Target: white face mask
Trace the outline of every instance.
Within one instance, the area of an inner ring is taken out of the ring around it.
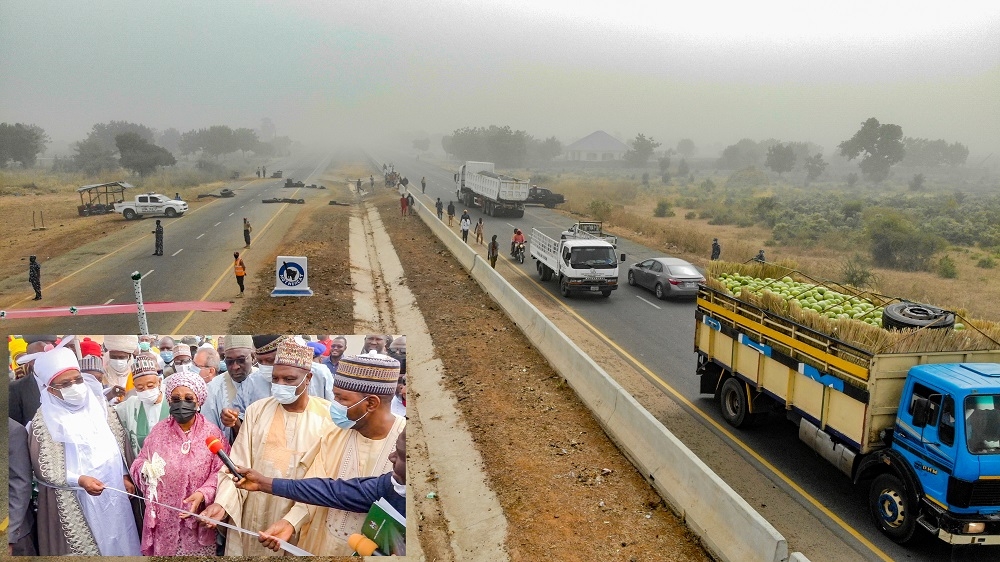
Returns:
[[[396,493],[402,497],[406,498],[406,488],[405,484],[399,484],[393,475],[390,477],[393,488]]]
[[[158,388],[154,388],[152,389],[148,389],[137,393],[138,398],[144,403],[148,405],[152,405],[155,404],[160,395],[160,392]]]
[[[83,404],[86,401],[89,390],[84,383],[79,384],[75,384],[69,387],[61,389],[62,399],[69,404],[76,406]]]
[[[265,377],[269,382],[272,375],[273,369],[273,365],[265,365],[261,364],[258,368],[259,374]]]
[[[305,378],[299,385],[293,386],[278,384],[271,384],[271,393],[273,398],[281,404],[286,405],[293,403],[298,399],[300,395],[296,390],[305,383]]]
[[[109,359],[108,364],[108,368],[118,374],[122,374],[126,373],[130,370],[129,359]]]

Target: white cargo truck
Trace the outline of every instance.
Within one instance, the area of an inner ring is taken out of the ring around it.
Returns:
[[[528,198],[530,185],[527,181],[495,173],[494,163],[469,161],[461,165],[455,175],[457,199],[468,207],[481,207],[487,216],[501,216],[506,215],[521,219],[524,214],[524,203]]]
[[[171,218],[183,215],[188,209],[187,203],[181,200],[172,199],[165,195],[154,193],[148,193],[141,195],[137,195],[134,201],[125,201],[115,204],[115,212],[122,214],[126,220],[140,218],[145,215],[164,216]]]
[[[535,228],[528,245],[531,258],[537,261],[536,268],[542,281],[549,281],[554,275],[559,284],[561,294],[565,297],[569,297],[574,293],[598,293],[607,299],[618,286],[618,264],[626,259],[625,253],[618,257],[614,246],[608,242],[597,238],[567,239],[558,239]]]

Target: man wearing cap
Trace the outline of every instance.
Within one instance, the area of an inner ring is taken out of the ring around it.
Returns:
[[[311,376],[312,350],[284,337],[277,346],[271,378],[271,397],[251,404],[247,407],[242,428],[234,442],[230,456],[236,465],[253,469],[267,477],[301,479],[316,457],[321,438],[332,429],[329,401],[309,395],[308,386]],[[235,525],[249,529],[260,530],[285,517],[294,501],[265,494],[251,494],[236,487],[228,472],[221,470],[215,503],[207,507],[200,515],[219,521],[228,515]],[[261,545],[257,538],[228,530],[225,556],[253,556],[274,555],[271,551]],[[292,539],[290,531],[285,539]]]
[[[278,344],[285,339],[289,340],[290,336],[271,335],[253,335],[256,357],[260,365],[258,369],[261,377],[270,380],[272,372]],[[329,400],[333,399],[333,375],[327,366],[315,361],[315,348],[312,344],[308,346],[314,350],[314,360],[310,368],[312,375],[309,385],[309,395]]]
[[[234,442],[242,424],[243,413],[248,406],[259,400],[270,396],[270,381],[259,374],[253,367],[255,349],[251,335],[232,335],[225,338],[226,345],[224,363],[227,369],[225,373],[214,378],[208,385],[208,397],[201,411],[207,420],[219,427],[230,442]]]
[[[131,372],[134,355],[138,352],[139,338],[135,335],[107,335],[103,338],[106,351],[104,355],[105,365],[105,386],[113,389],[118,386],[122,392],[129,393],[132,388]],[[120,398],[115,398],[113,403],[117,403]]]
[[[138,455],[146,438],[155,424],[169,416],[169,408],[166,404],[161,387],[162,381],[157,371],[156,357],[149,353],[141,353],[136,356],[133,377],[136,393],[114,407],[122,425],[126,430],[133,455]]]
[[[326,434],[320,443],[320,451],[305,477],[345,479],[378,476],[394,470],[390,456],[396,449],[397,438],[405,429],[406,419],[391,414],[390,403],[395,394],[399,375],[399,362],[389,356],[370,353],[365,355],[345,356],[339,363],[334,389],[335,399],[330,408],[330,415],[337,428]],[[286,540],[292,536],[293,528],[301,534],[297,546],[317,555],[332,556],[348,556],[354,552],[346,543],[349,535],[358,532],[367,514],[297,503],[283,519],[266,530],[266,534]]]
[[[128,496],[104,488],[114,488],[133,493],[135,488],[127,472],[125,433],[117,417],[107,406],[98,383],[80,372],[76,354],[68,347],[57,347],[48,351],[22,357],[22,361],[34,360],[34,376],[41,393],[41,405],[28,427],[29,449],[34,474],[39,483],[38,508],[38,553],[42,556],[80,555],[95,556],[136,556],[140,554],[138,531]],[[64,346],[73,337],[66,337],[59,345]]]

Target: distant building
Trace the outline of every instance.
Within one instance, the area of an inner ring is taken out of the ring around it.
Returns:
[[[564,151],[566,160],[575,161],[604,161],[621,160],[629,149],[627,145],[603,131],[597,131],[565,147]]]

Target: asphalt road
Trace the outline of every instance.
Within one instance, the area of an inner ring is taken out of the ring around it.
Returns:
[[[866,489],[854,486],[849,479],[816,454],[798,439],[796,426],[776,415],[750,430],[736,430],[726,425],[713,398],[699,393],[693,348],[694,300],[658,301],[650,290],[626,285],[628,265],[665,253],[618,238],[618,254],[625,253],[628,259],[620,267],[620,286],[609,299],[586,295],[565,299],[559,295],[556,280],[542,283],[537,275],[535,262],[528,257],[520,268],[546,291],[564,302],[608,339],[616,344],[662,380],[646,377],[669,394],[674,391],[686,400],[671,397],[731,447],[733,454],[742,456],[777,486],[815,515],[850,548],[866,559],[925,560],[1000,560],[1000,547],[952,547],[925,535],[908,547],[901,547],[883,536],[870,521],[867,509]],[[509,249],[510,236],[516,226],[529,236],[533,228],[562,230],[574,223],[571,219],[542,207],[528,206],[523,218],[488,217],[478,209],[469,209],[474,224],[480,216],[486,225],[487,237],[498,232],[503,256]],[[457,216],[464,210],[457,200],[453,178],[454,172],[398,154],[389,154],[388,158],[400,172],[411,179],[411,192],[420,195],[420,178],[426,175],[428,182],[424,202],[433,208],[434,199],[440,196],[446,207],[449,200],[456,200]],[[775,469],[770,469],[754,458],[736,440],[763,457]],[[838,523],[815,504],[828,510],[844,523]],[[848,531],[850,527],[866,540],[858,540]],[[786,478],[801,488],[805,494],[795,491]],[[713,420],[728,431],[723,432],[707,420]]]
[[[269,166],[272,171],[283,168],[284,178],[232,182],[228,185],[237,195],[232,198],[216,198],[175,219],[159,218],[164,229],[164,256],[153,256],[155,218],[151,217],[130,221],[121,220],[122,229],[46,263],[46,271],[63,271],[62,280],[46,288],[54,279],[43,276],[44,306],[69,306],[135,303],[131,272],[142,272],[143,301],[231,301],[238,293],[233,271],[233,251],[241,252],[247,265],[247,284],[262,267],[274,268],[273,264],[255,261],[256,256],[270,256],[291,222],[297,205],[261,203],[263,199],[275,197],[303,198],[309,204],[327,204],[330,191],[304,188],[283,188],[285,179],[291,177],[311,185],[325,169],[330,158],[323,156],[308,156]],[[138,332],[138,320],[134,314],[120,314],[6,321],[6,329],[13,333],[66,333],[97,334]],[[148,313],[148,326],[151,333],[173,333],[182,322],[185,333],[216,333],[227,325],[229,313],[188,312]],[[248,218],[253,228],[251,249],[244,249],[242,220]],[[18,309],[35,305],[29,301],[17,305]]]

